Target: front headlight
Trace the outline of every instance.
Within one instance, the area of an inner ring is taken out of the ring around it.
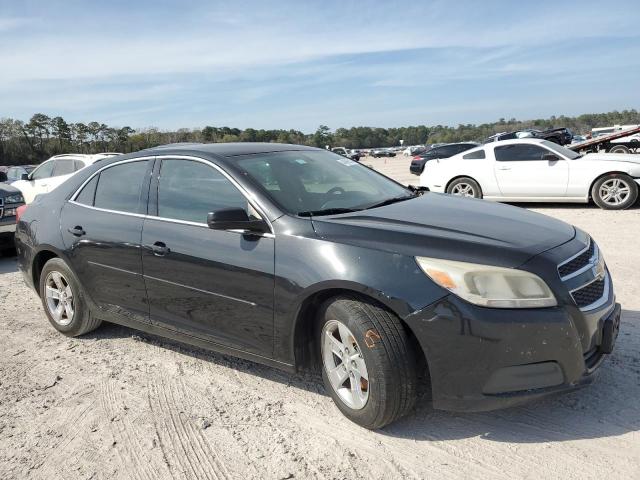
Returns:
[[[13,195],[6,196],[4,200],[5,200],[5,203],[23,203],[24,199],[22,195],[20,194],[11,194]]]
[[[434,282],[458,296],[471,303],[485,307],[500,308],[535,308],[556,306],[557,302],[554,295],[544,281],[534,274],[521,270],[478,264],[422,257],[416,257],[417,262],[420,267]]]

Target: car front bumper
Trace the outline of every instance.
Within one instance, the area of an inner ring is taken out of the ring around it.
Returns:
[[[475,306],[451,295],[433,305],[404,318],[412,330],[426,355],[431,382],[434,408],[455,411],[485,411],[513,406],[550,394],[578,388],[592,382],[606,354],[603,344],[605,324],[616,321],[619,327],[620,307],[612,297],[607,304],[589,314],[596,318],[600,328],[593,334],[595,347],[585,352],[581,336],[571,316],[571,310],[563,307],[539,309],[493,309]]]

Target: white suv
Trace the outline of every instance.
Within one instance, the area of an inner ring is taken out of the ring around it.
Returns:
[[[76,172],[81,169],[92,164],[97,160],[119,154],[111,153],[90,155],[84,154],[66,154],[54,156],[44,162],[35,169],[29,175],[23,175],[22,179],[12,183],[12,186],[16,187],[22,192],[25,203],[30,204],[37,195],[49,192],[62,183]]]

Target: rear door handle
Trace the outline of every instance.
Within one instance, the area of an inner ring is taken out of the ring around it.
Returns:
[[[164,242],[158,241],[151,245],[146,245],[145,247],[150,250],[156,256],[163,256],[170,252],[170,250],[166,245]]]
[[[68,232],[75,236],[79,237],[85,235],[86,233],[84,229],[80,226],[76,226],[71,228],[70,229],[69,227]]]

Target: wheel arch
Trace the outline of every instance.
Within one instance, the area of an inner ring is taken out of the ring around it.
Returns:
[[[40,276],[45,264],[52,258],[61,258],[66,261],[63,254],[59,250],[52,246],[48,245],[43,245],[34,255],[31,264],[31,276],[36,293],[40,296],[39,286]]]
[[[450,185],[455,181],[462,178],[468,178],[476,182],[478,185],[480,189],[480,194],[483,195],[483,188],[481,184],[474,176],[470,175],[466,175],[462,174],[463,175],[457,175],[453,177],[448,180],[445,186],[444,192],[447,193],[447,191]]]
[[[404,319],[402,309],[398,307],[380,292],[376,294],[366,287],[358,285],[340,285],[315,290],[305,297],[299,305],[295,315],[292,338],[295,367],[297,371],[306,370],[314,370],[320,367],[320,360],[317,354],[318,348],[316,341],[317,311],[325,301],[342,296],[350,296],[360,300],[372,303],[392,313],[397,316],[410,337],[416,352],[418,367],[424,365],[424,371],[429,372],[429,363],[427,355],[412,329]]]
[[[590,183],[589,188],[587,193],[589,200],[592,200],[592,194],[593,188],[596,183],[597,182],[604,177],[609,175],[616,174],[630,176],[629,173],[625,172],[621,170],[612,170],[614,171],[610,171],[600,174]]]

